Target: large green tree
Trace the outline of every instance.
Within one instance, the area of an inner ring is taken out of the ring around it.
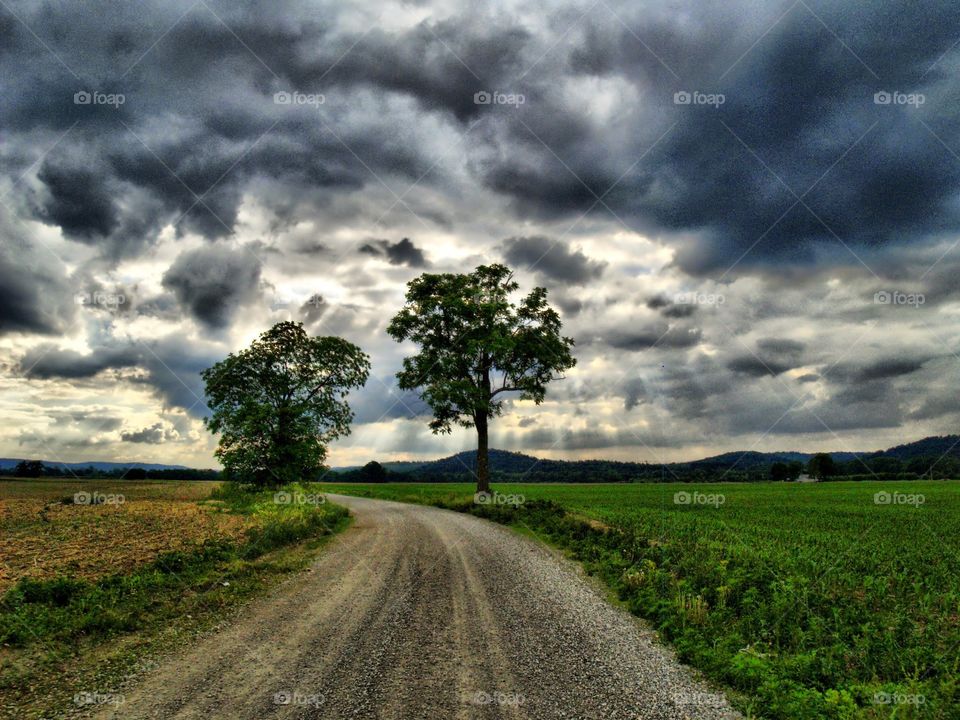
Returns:
[[[349,433],[352,413],[346,399],[349,390],[365,385],[369,372],[369,358],[360,348],[339,337],[310,337],[300,323],[282,321],[264,333],[246,349],[230,356],[200,373],[206,384],[206,397],[212,414],[205,422],[210,431],[220,433],[219,445],[215,454],[222,462],[228,477],[262,485],[277,485],[316,477],[322,466],[329,442]]]
[[[576,364],[570,352],[574,340],[562,336],[559,314],[547,304],[547,290],[539,286],[515,304],[510,297],[520,288],[508,267],[498,264],[478,267],[470,274],[424,274],[409,283],[404,306],[388,325],[388,333],[397,341],[412,340],[420,349],[415,355],[405,358],[397,376],[400,389],[418,390],[435,415],[429,426],[436,433],[450,432],[453,424],[476,428],[478,439],[477,466],[477,492],[489,492],[488,420],[502,413],[505,393],[517,393],[519,398],[540,404],[544,400],[547,384]]]

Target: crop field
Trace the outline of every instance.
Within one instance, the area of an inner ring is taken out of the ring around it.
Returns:
[[[904,483],[871,482],[796,484],[497,485],[493,497],[478,505],[467,484],[326,485],[327,491],[441,505],[486,516],[528,530],[563,547],[612,588],[631,611],[644,617],[676,648],[681,658],[731,690],[741,708],[759,718],[958,718],[960,666],[960,483],[931,481]]]
[[[209,496],[216,483],[200,482],[157,482],[32,480],[28,481],[0,481],[0,596],[22,577],[41,580],[64,576],[93,580],[106,574],[127,571],[156,559],[161,553],[181,549],[211,539],[237,539],[256,522],[253,517],[222,513],[215,503],[197,503]]]
[[[297,502],[279,502],[272,491],[249,492],[211,482],[131,481],[0,480],[0,718],[49,718],[78,709],[70,698],[76,688],[103,687],[142,667],[152,654],[188,642],[193,635],[222,621],[225,615],[305,565],[326,539],[346,525],[347,511],[298,486]]]

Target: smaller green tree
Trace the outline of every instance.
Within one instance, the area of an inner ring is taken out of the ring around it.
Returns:
[[[403,360],[403,368],[397,375],[400,389],[421,389],[421,396],[435,414],[430,426],[434,433],[450,432],[453,424],[477,428],[478,442],[476,473],[478,492],[489,492],[488,419],[502,414],[504,393],[517,393],[520,399],[542,403],[548,383],[576,364],[570,352],[575,341],[561,335],[560,315],[547,304],[547,289],[538,286],[516,305],[510,297],[519,287],[509,268],[501,264],[482,266],[467,274],[424,274],[408,283],[405,305],[388,325],[388,333],[398,342],[410,340],[420,347],[418,353]]]
[[[206,384],[207,402],[213,414],[204,421],[211,431],[220,433],[219,445],[215,454],[222,461],[227,478],[263,485],[277,485],[316,477],[321,470],[329,442],[349,433],[352,412],[345,398],[350,390],[365,385],[369,372],[369,358],[360,348],[339,337],[309,337],[301,323],[280,322],[264,333],[246,349],[230,356],[200,373]]]
[[[778,482],[784,481],[788,479],[788,469],[786,463],[780,462],[774,462],[770,469],[770,474],[771,480]]]
[[[44,474],[45,467],[42,461],[36,460],[22,460],[14,467],[14,476],[19,477],[35,478],[40,477]]]
[[[377,483],[387,482],[387,473],[384,467],[378,461],[370,461],[359,470],[364,482]]]
[[[822,480],[836,474],[836,467],[833,459],[831,455],[826,453],[816,453],[810,460],[808,464],[808,473],[817,479]]]

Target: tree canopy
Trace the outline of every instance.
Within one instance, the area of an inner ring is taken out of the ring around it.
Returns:
[[[207,402],[213,414],[204,421],[211,431],[221,433],[216,455],[223,463],[227,477],[265,485],[276,485],[316,477],[322,468],[329,442],[350,432],[352,412],[346,400],[349,390],[365,385],[370,369],[369,358],[360,348],[339,337],[310,337],[300,323],[282,321],[264,333],[246,349],[231,355],[200,373],[206,384]]]
[[[454,424],[478,429],[477,489],[484,491],[488,488],[487,447],[487,420],[502,413],[505,394],[515,392],[520,399],[541,403],[545,397],[547,384],[576,364],[570,352],[575,341],[561,335],[560,315],[547,304],[547,289],[538,286],[516,304],[510,296],[520,288],[509,268],[501,264],[479,266],[470,274],[423,274],[409,283],[404,306],[388,325],[388,332],[396,341],[412,340],[420,350],[405,360],[397,376],[400,389],[420,389],[423,400],[431,407],[434,417],[429,426],[436,433],[450,432]]]

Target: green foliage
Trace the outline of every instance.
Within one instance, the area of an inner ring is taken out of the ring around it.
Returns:
[[[449,432],[453,423],[472,428],[479,417],[493,417],[502,413],[503,393],[518,392],[520,398],[539,403],[543,401],[547,384],[576,364],[569,351],[575,342],[560,335],[561,322],[558,313],[547,304],[545,288],[537,287],[517,305],[509,298],[519,287],[506,265],[479,266],[470,274],[424,274],[409,283],[404,306],[388,325],[388,333],[397,341],[411,340],[421,348],[416,355],[404,359],[403,368],[397,376],[401,389],[423,388],[422,395],[435,414],[430,426],[436,432]]]
[[[484,491],[488,486],[488,419],[502,414],[505,393],[517,393],[519,398],[539,404],[545,399],[546,385],[576,364],[570,352],[574,340],[561,335],[560,315],[548,305],[546,288],[537,287],[516,305],[510,297],[519,288],[509,268],[500,264],[478,267],[470,274],[424,274],[409,283],[404,306],[388,325],[388,333],[399,342],[410,340],[420,347],[416,355],[405,358],[397,376],[400,389],[420,389],[423,400],[431,407],[434,417],[429,426],[436,433],[450,432],[454,424],[478,429],[477,488]]]
[[[44,474],[45,468],[43,462],[36,460],[21,460],[15,467],[13,473],[14,477],[22,477],[35,478],[40,477]]]
[[[206,420],[207,428],[221,435],[216,455],[222,461],[227,478],[263,485],[278,485],[316,478],[321,470],[328,442],[349,433],[352,413],[345,399],[349,391],[366,383],[370,367],[369,358],[356,346],[338,337],[309,337],[300,323],[281,322],[263,334],[247,349],[234,354],[201,373],[206,385],[207,401],[213,415]]]
[[[738,705],[753,716],[778,720],[955,718],[960,702],[960,667],[955,649],[960,645],[960,551],[960,483],[916,481],[903,488],[880,482],[801,484],[711,484],[698,491],[726,495],[721,507],[674,503],[674,493],[699,490],[689,484],[577,485],[497,485],[500,493],[525,495],[528,501],[519,507],[473,503],[471,485],[390,484],[365,487],[331,486],[332,491],[440,505],[528,529],[570,551],[591,572],[601,577],[633,612],[644,617],[676,648],[680,658],[730,688]],[[876,503],[874,494],[893,490],[925,495],[920,507]]]
[[[837,474],[837,469],[832,456],[826,453],[816,453],[810,460],[808,464],[808,473],[812,476],[821,480]]]
[[[364,482],[385,482],[387,478],[387,472],[381,464],[375,461],[370,461],[360,470],[360,474]]]
[[[803,467],[802,463],[795,461],[789,462],[774,462],[770,469],[770,479],[774,481],[794,481],[798,479],[802,473]]]

